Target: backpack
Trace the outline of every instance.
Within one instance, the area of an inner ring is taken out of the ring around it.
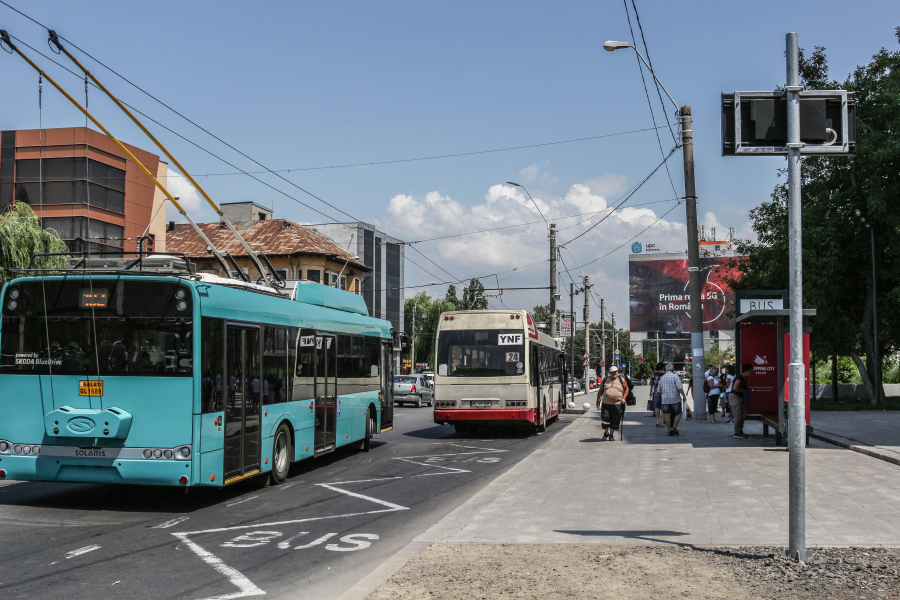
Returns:
[[[628,377],[624,375],[619,375],[620,381],[624,380],[624,381],[628,386],[628,393],[625,399],[627,405],[636,405],[636,399],[633,393],[633,387],[632,383]]]

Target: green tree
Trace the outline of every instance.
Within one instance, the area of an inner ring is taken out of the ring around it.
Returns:
[[[412,339],[415,334],[415,356],[412,364],[427,363],[431,369],[435,369],[435,348],[436,332],[442,313],[456,309],[455,305],[445,299],[433,299],[424,291],[411,298],[407,298],[405,302],[405,333]],[[409,352],[404,353],[404,358],[411,359],[412,346]]]
[[[454,284],[449,284],[445,297],[445,301],[449,305],[455,307],[447,310],[456,310],[460,304],[460,300],[457,296],[457,292],[456,288]]]
[[[28,267],[33,254],[67,252],[68,248],[58,237],[53,229],[42,230],[38,218],[29,205],[23,202],[15,202],[0,214],[0,285],[21,276],[20,274],[10,273],[7,269]],[[31,266],[35,268],[46,269],[63,269],[66,264],[66,256],[38,258]]]
[[[804,306],[817,309],[811,342],[814,354],[832,357],[837,371],[837,357],[850,355],[871,398],[884,397],[875,393],[874,367],[873,296],[871,281],[869,233],[854,213],[861,209],[875,234],[875,260],[880,292],[878,304],[881,356],[894,355],[900,346],[900,257],[900,245],[892,243],[900,230],[900,213],[894,208],[900,193],[900,91],[900,52],[881,49],[868,64],[857,68],[843,84],[829,79],[825,49],[817,47],[810,57],[801,56],[801,80],[806,89],[847,89],[856,92],[857,112],[857,154],[850,157],[804,157],[801,167],[803,236]],[[787,186],[784,182],[776,187],[770,199],[749,213],[758,242],[738,242],[737,251],[748,258],[740,264],[744,274],[731,284],[737,289],[784,289],[789,286]],[[900,27],[895,31],[900,42]]]
[[[549,323],[551,314],[550,313],[550,307],[549,303],[544,305],[538,305],[533,307],[532,314],[536,322],[541,323]]]
[[[484,295],[484,287],[480,280],[473,278],[468,285],[464,287],[462,300],[460,303],[460,310],[484,310],[488,309],[488,302]]]

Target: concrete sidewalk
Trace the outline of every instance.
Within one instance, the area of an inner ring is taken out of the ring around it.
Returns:
[[[417,539],[422,542],[436,541],[480,543],[559,543],[749,545],[787,545],[788,480],[786,450],[774,447],[774,438],[762,438],[762,424],[748,421],[744,429],[750,439],[734,439],[731,425],[683,420],[679,437],[667,437],[665,428],[656,428],[639,397],[637,407],[629,407],[624,426],[625,441],[603,442],[598,413],[593,409],[581,417],[546,448],[534,452]],[[807,451],[807,542],[809,546],[900,546],[900,467],[815,440]]]
[[[899,465],[900,465],[900,411],[812,411],[811,422],[815,431],[813,435],[818,439]]]

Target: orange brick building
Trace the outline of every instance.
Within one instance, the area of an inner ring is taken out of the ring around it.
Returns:
[[[75,239],[80,237],[92,245],[94,250],[135,252],[138,238],[146,231],[155,237],[154,251],[165,251],[166,234],[164,196],[138,166],[125,155],[112,140],[100,132],[83,127],[36,130],[3,131],[0,135],[0,212],[15,200],[28,203],[42,220],[44,227],[53,229],[72,246]],[[124,144],[162,183],[166,184],[167,164],[156,155],[128,144]]]

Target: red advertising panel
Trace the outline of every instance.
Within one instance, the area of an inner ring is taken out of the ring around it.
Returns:
[[[629,280],[630,330],[635,331],[658,331],[678,333],[690,331],[690,304],[688,284],[689,276],[687,258],[683,259],[629,260]],[[735,326],[733,316],[729,317],[734,300],[734,293],[724,281],[724,277],[735,271],[727,266],[732,257],[701,258],[701,272],[705,280],[702,297],[704,330],[733,330]]]
[[[805,396],[805,417],[807,426],[811,424],[810,417],[810,363],[809,334],[803,334],[803,360],[805,368],[805,380],[804,384]],[[790,335],[784,334],[784,372],[785,376],[784,387],[784,400],[789,402],[789,376],[790,350]]]
[[[776,324],[748,324],[741,325],[741,359],[743,363],[752,365],[753,369],[747,383],[751,393],[751,402],[746,406],[748,414],[778,414],[779,406],[779,384],[777,363],[778,337]]]

